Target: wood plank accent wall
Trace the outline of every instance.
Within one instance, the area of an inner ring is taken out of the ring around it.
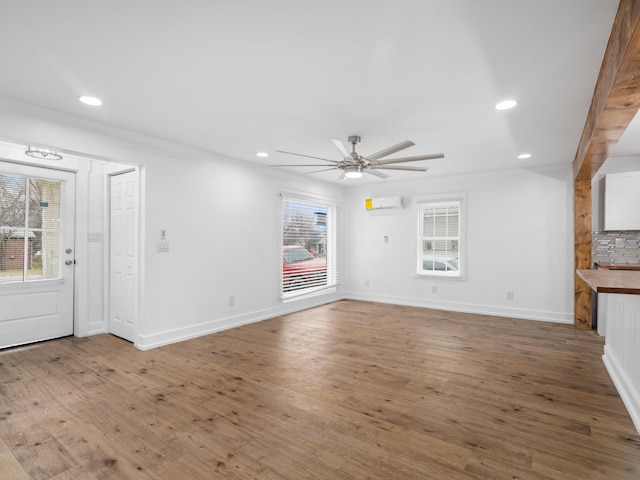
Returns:
[[[640,0],[621,0],[619,5],[601,67],[590,108],[573,164],[574,177],[575,239],[575,269],[591,268],[591,180],[608,156],[610,150],[618,141],[640,108],[640,15]],[[585,282],[575,275],[575,307],[574,328],[585,329],[592,328],[592,313],[591,292]]]

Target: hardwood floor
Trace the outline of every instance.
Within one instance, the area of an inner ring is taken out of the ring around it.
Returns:
[[[343,300],[328,305],[142,353],[125,341],[108,335],[62,339],[0,352],[0,477],[4,479],[324,479],[571,479],[640,479],[640,439],[601,361],[603,342],[594,332],[574,330],[572,326]]]

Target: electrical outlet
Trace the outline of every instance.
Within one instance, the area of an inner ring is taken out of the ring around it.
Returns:
[[[438,286],[432,286],[432,294],[437,294],[438,292]]]
[[[229,306],[234,306],[235,304],[235,296],[229,296],[228,300]]]
[[[625,246],[625,239],[623,238],[616,238],[615,241],[615,247],[618,248],[624,248]]]
[[[370,286],[370,282],[369,280],[365,280],[364,285],[365,287],[369,287]]]
[[[514,292],[512,291],[507,291],[507,295],[506,296],[507,300],[513,300],[514,298]]]

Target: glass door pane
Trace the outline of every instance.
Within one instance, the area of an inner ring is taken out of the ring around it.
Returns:
[[[60,278],[60,182],[55,180],[46,180],[4,173],[0,173],[0,283],[13,283],[32,280]]]

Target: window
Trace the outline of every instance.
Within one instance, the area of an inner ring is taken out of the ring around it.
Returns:
[[[282,196],[282,239],[281,252],[282,262],[281,293],[285,299],[291,297],[323,290],[336,285],[337,281],[335,238],[335,206],[312,200],[301,199]]]
[[[60,274],[59,255],[60,231],[60,182],[4,173],[0,173],[0,284],[59,278]]]
[[[418,210],[419,214],[418,265],[417,270],[419,275],[430,275],[447,277],[462,278],[463,263],[461,246],[462,235],[464,199],[461,195],[454,198],[431,197],[433,201],[428,200],[420,201]]]

